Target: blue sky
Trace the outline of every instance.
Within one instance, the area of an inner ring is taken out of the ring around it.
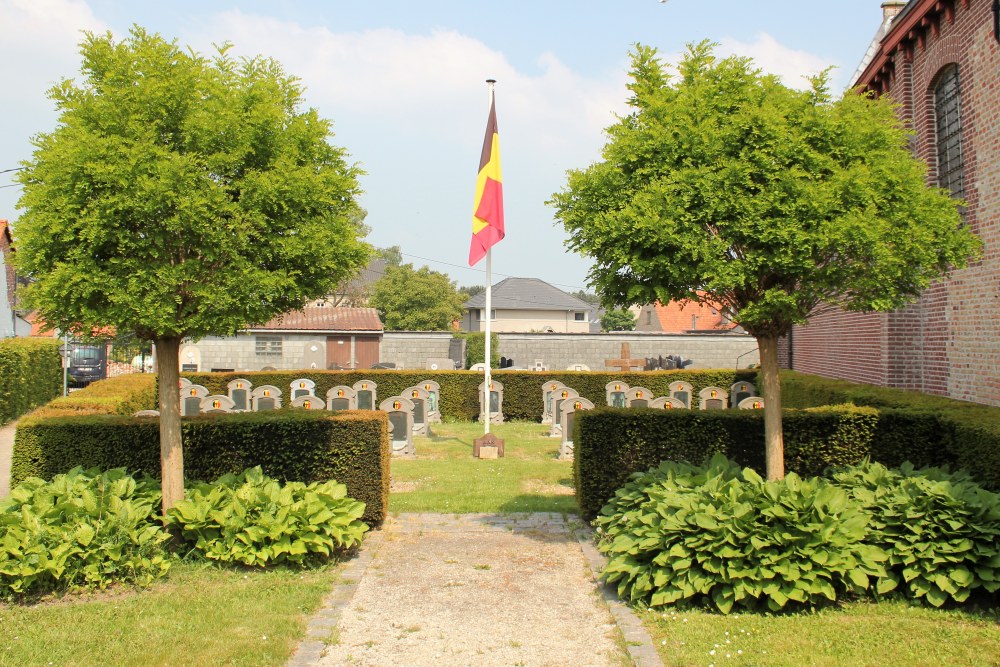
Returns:
[[[55,81],[78,73],[80,30],[126,32],[134,22],[204,53],[214,44],[230,40],[239,54],[273,56],[304,82],[308,104],[335,122],[332,142],[345,147],[367,173],[361,182],[374,246],[401,245],[405,260],[446,272],[461,285],[482,284],[484,264],[467,268],[473,192],[487,114],[486,78],[497,78],[496,99],[504,180],[507,238],[493,250],[494,281],[506,276],[537,277],[570,290],[584,288],[589,262],[564,248],[565,234],[543,202],[564,186],[566,169],[584,167],[600,157],[604,130],[625,107],[628,52],[633,43],[653,45],[670,61],[689,43],[707,38],[720,44],[720,53],[747,55],[791,85],[802,85],[802,77],[833,64],[835,86],[846,87],[881,20],[880,0],[679,0],[473,1],[227,1],[113,2],[109,0],[0,0],[0,171],[15,167],[31,155],[30,136],[53,129],[57,118],[45,92]],[[0,217],[16,222],[18,191],[8,173],[0,173]]]

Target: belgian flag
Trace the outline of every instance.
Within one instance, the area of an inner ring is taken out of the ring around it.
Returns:
[[[491,96],[491,104],[478,175],[472,225],[473,233],[469,256],[470,267],[481,260],[492,246],[505,237],[502,189],[502,179],[500,162],[498,133],[494,101]]]

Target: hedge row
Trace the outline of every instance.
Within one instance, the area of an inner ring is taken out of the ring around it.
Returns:
[[[981,406],[956,408],[952,411],[845,405],[784,410],[783,423],[786,470],[804,476],[821,475],[828,466],[853,465],[865,457],[893,468],[908,460],[917,467],[944,466],[968,470],[974,479],[988,489],[1000,492],[1000,410]],[[593,517],[633,473],[646,471],[665,460],[686,461],[698,464],[719,452],[742,465],[764,473],[764,438],[763,415],[760,411],[613,410],[606,409],[579,413],[575,425],[575,481],[578,502],[584,515]]]
[[[1000,408],[916,392],[856,383],[792,372],[782,372],[783,406],[788,407],[809,407],[826,404],[845,403],[878,408],[880,416],[873,442],[873,458],[889,466],[897,466],[907,459],[919,466],[932,466],[948,465],[953,468],[965,468],[982,485],[994,491],[1000,491]]]
[[[59,397],[33,412],[24,419],[28,422],[55,417],[72,416],[79,416],[87,414],[99,414],[129,416],[143,409],[157,408],[156,375],[139,373],[121,376],[92,383],[85,388],[71,393],[65,397]]]
[[[272,384],[288,394],[290,382],[299,378],[308,378],[316,383],[315,393],[324,398],[327,390],[338,385],[351,386],[362,378],[376,382],[379,402],[425,380],[437,381],[441,386],[440,407],[442,417],[462,421],[476,420],[480,414],[478,388],[483,381],[483,373],[475,371],[370,370],[356,371],[319,371],[312,370],[234,373],[213,373],[183,374],[189,379],[208,388],[211,393],[225,393],[228,382],[237,377],[245,378],[255,385]],[[707,386],[717,386],[727,389],[737,381],[756,382],[756,370],[688,370],[621,373],[560,371],[543,373],[528,371],[494,371],[493,378],[504,385],[503,411],[506,419],[540,421],[543,409],[542,386],[549,381],[557,380],[574,389],[598,406],[606,404],[605,385],[614,380],[621,380],[632,386],[645,386],[657,396],[668,395],[668,385],[675,381],[686,381],[692,384],[696,392]]]
[[[349,496],[366,503],[364,521],[377,524],[384,519],[388,506],[390,448],[385,413],[365,411],[334,413],[284,410],[255,413],[202,416],[182,419],[185,477],[190,480],[214,480],[226,473],[239,473],[258,464],[266,474],[278,480],[307,482],[335,480],[346,485]],[[15,438],[12,466],[12,487],[32,475],[47,480],[76,466],[110,469],[124,467],[132,473],[160,477],[159,421],[155,418],[130,418],[107,415],[39,418],[19,425]]]
[[[49,401],[60,394],[62,387],[62,369],[59,351],[59,341],[55,339],[12,338],[0,340],[0,426]]]

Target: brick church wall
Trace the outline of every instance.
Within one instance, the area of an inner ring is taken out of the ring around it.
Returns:
[[[911,62],[900,52],[895,55],[895,75],[886,91],[901,105],[901,114],[913,123],[913,151],[930,165],[929,181],[936,183],[935,128],[933,90],[939,72],[950,63],[958,64],[961,95],[962,143],[967,224],[985,244],[982,260],[933,284],[913,306],[888,314],[862,314],[835,312],[813,317],[806,327],[796,327],[792,335],[791,366],[804,372],[920,391],[991,405],[1000,405],[1000,185],[1000,46],[994,37],[991,0],[958,0],[937,4],[920,0],[907,6],[910,14],[931,9],[930,22],[913,45]],[[905,23],[906,12],[896,22]]]

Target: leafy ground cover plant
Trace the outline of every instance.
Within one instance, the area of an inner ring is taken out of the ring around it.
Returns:
[[[264,475],[259,466],[237,475],[224,475],[213,483],[193,484],[186,497],[167,512],[168,523],[178,529],[193,553],[213,561],[258,566],[285,563],[303,564],[331,556],[359,545],[368,527],[360,518],[364,511],[364,504],[346,496],[346,487],[334,481],[307,484],[300,482],[281,483]]]
[[[869,587],[869,577],[884,578],[885,552],[864,542],[867,514],[841,489],[820,478],[803,480],[791,473],[782,481],[765,482],[756,472],[738,467],[719,454],[702,467],[668,461],[644,474],[636,475],[603,510],[596,523],[600,538],[598,548],[610,559],[601,576],[616,587],[620,596],[636,605],[655,608],[678,602],[711,602],[725,614],[735,607],[779,609],[834,601],[845,593],[861,593]]]
[[[159,487],[154,481],[132,479],[122,468],[101,472],[96,469],[85,470],[77,467],[47,483],[39,478],[29,478],[13,489],[9,497],[0,503],[0,597],[11,599],[36,594],[80,588],[103,588],[116,581],[146,585],[167,573],[171,564],[162,547],[169,536],[160,526],[156,515],[159,505]]]
[[[876,590],[879,594],[897,591],[907,597],[922,600],[938,608],[948,601],[963,602],[978,588],[993,593],[1000,590],[1000,496],[983,489],[964,472],[951,472],[937,468],[916,469],[907,462],[898,469],[889,469],[878,463],[865,462],[859,465],[833,472],[832,479],[871,515],[866,540],[889,553],[886,573],[876,581]]]

